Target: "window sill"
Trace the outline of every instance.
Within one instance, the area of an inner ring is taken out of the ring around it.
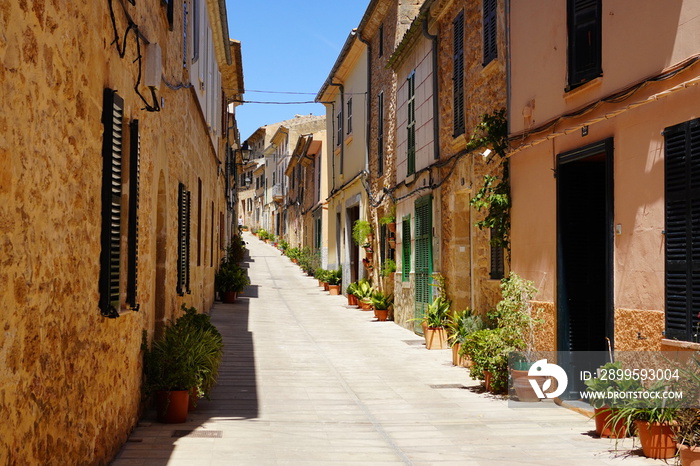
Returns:
[[[692,342],[675,340],[666,339],[662,339],[661,342],[662,350],[664,350],[663,347],[670,347],[675,349],[693,351],[700,351],[700,343],[696,343]]]
[[[490,75],[497,70],[500,69],[498,57],[492,59],[489,63],[482,67],[481,73],[485,75]]]
[[[341,150],[339,146],[337,146],[334,151],[334,155],[339,156]]]
[[[454,152],[458,152],[467,148],[467,141],[466,136],[464,133],[457,136],[455,137],[452,142],[452,148]]]
[[[353,139],[353,137],[352,133],[348,135],[347,135],[344,140],[344,144],[347,145],[351,143]]]
[[[564,99],[568,99],[579,96],[579,94],[590,91],[591,89],[598,88],[602,85],[603,78],[602,76],[594,79],[586,83],[574,88],[570,90],[565,90],[564,95]]]

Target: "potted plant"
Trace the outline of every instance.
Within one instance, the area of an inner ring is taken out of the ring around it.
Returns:
[[[681,466],[698,466],[700,463],[700,409],[696,408],[687,408],[679,410],[677,414],[676,418],[677,428],[676,433],[677,449],[678,447]]]
[[[342,278],[342,269],[336,269],[328,272],[326,276],[328,285],[328,290],[330,295],[336,295],[336,296],[340,294],[340,289]]]
[[[358,304],[358,300],[356,295],[358,283],[356,282],[351,282],[346,289],[346,292],[349,306],[357,306]]]
[[[356,220],[353,225],[353,232],[352,230],[353,239],[357,245],[367,248],[371,248],[370,237],[372,233],[372,230],[370,222],[366,220]]]
[[[357,282],[356,294],[360,308],[360,309],[365,310],[371,310],[371,296],[374,291],[370,283],[367,279],[362,279]]]
[[[469,335],[485,327],[483,320],[479,315],[475,314],[468,308],[461,311],[456,311],[451,314],[447,323],[448,337],[448,342],[452,348],[453,358],[453,365],[466,367],[470,367],[470,359],[461,353],[461,348]]]
[[[380,223],[387,226],[387,229],[392,233],[396,232],[395,210],[395,206],[392,206],[391,212],[380,219]]]
[[[251,282],[245,269],[234,263],[224,261],[215,275],[215,288],[224,303],[235,303],[238,293],[242,292]]]
[[[422,320],[424,324],[424,333],[426,348],[430,350],[437,349],[448,349],[446,328],[449,320],[451,302],[442,296],[438,296],[434,300],[425,310]]]
[[[390,259],[386,259],[382,265],[381,274],[384,277],[390,277],[392,280],[396,269],[396,264],[394,260]]]
[[[388,317],[389,308],[393,305],[393,295],[384,293],[378,290],[371,294],[371,302],[373,307],[378,321],[386,321]]]

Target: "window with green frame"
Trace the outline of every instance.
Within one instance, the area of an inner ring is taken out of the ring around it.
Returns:
[[[411,258],[411,228],[410,215],[408,215],[403,217],[402,222],[402,281],[408,281],[411,268],[410,262]]]

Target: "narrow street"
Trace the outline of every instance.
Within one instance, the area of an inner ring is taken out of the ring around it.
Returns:
[[[465,368],[452,367],[450,351],[426,351],[421,337],[390,322],[376,322],[372,314],[347,307],[344,296],[330,297],[277,250],[246,233],[251,258],[248,264],[252,285],[234,305],[217,304],[212,311],[212,320],[224,336],[225,355],[219,381],[211,401],[202,400],[185,424],[158,424],[150,412],[141,422],[112,464],[116,466],[139,465],[191,465],[354,464],[565,465],[639,465],[664,464],[629,453],[623,446],[615,453],[613,441],[588,435],[595,428],[591,419],[564,408],[540,409],[510,409],[506,401],[480,392],[478,384],[470,379]]]

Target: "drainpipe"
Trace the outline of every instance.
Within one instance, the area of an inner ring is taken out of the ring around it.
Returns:
[[[429,33],[428,28],[428,17],[427,14],[422,23],[423,27],[422,30],[424,37],[432,42],[432,49],[433,89],[432,104],[433,102],[433,129],[434,151],[434,160],[440,160],[439,118],[438,85],[438,37]]]
[[[366,113],[366,138],[365,167],[365,172],[367,173],[368,179],[370,174],[369,167],[369,156],[371,132],[371,108],[372,88],[371,83],[372,69],[371,65],[372,49],[370,42],[364,39],[361,34],[358,34],[358,38],[367,48],[367,74]]]

